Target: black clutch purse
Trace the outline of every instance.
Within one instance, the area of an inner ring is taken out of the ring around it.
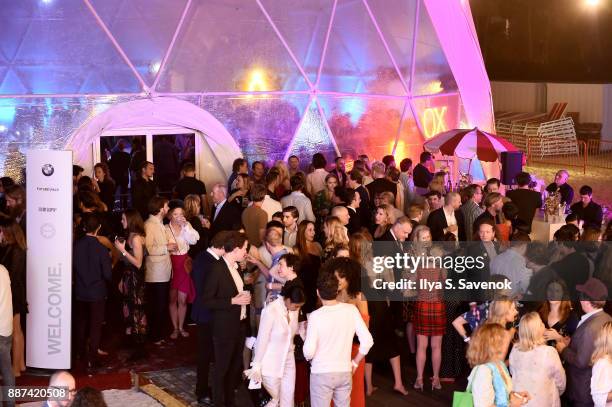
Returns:
[[[246,383],[250,398],[254,407],[264,407],[273,399],[270,395],[263,385],[262,383],[260,389],[249,389],[248,387],[250,379],[246,379]]]
[[[298,362],[305,362],[306,360],[304,356],[303,349],[304,342],[301,337],[302,336],[296,335],[294,337],[294,353],[295,361]]]

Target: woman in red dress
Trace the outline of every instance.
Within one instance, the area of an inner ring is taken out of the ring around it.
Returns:
[[[416,354],[417,372],[417,378],[414,385],[415,389],[423,390],[423,375],[429,342],[431,342],[432,366],[433,370],[432,389],[441,389],[439,374],[441,362],[441,350],[442,338],[445,333],[446,321],[446,312],[442,289],[422,289],[418,291],[417,299],[414,312],[414,324],[417,337],[417,350]],[[434,257],[443,256],[443,252],[437,248],[432,246],[431,232],[427,226],[420,225],[413,232],[413,248],[415,256]],[[443,284],[446,277],[446,271],[441,268],[430,267],[426,264],[417,270],[417,281],[426,280],[431,284],[439,283]]]
[[[170,211],[168,212],[169,224],[165,225],[165,230],[168,243],[176,243],[176,250],[171,252],[172,272],[172,276],[169,300],[169,306],[170,314],[174,330],[170,337],[172,339],[177,339],[179,334],[183,337],[187,337],[190,335],[183,329],[187,307],[187,303],[191,303],[195,297],[195,290],[194,285],[189,273],[191,272],[191,261],[188,256],[189,246],[197,243],[199,239],[199,234],[187,221],[184,215],[183,206],[183,202],[178,200],[174,200],[169,203]]]

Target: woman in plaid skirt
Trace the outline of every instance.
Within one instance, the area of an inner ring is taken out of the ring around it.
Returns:
[[[417,351],[416,355],[417,371],[417,378],[414,385],[415,389],[423,390],[423,376],[429,339],[431,338],[433,376],[432,381],[432,389],[441,389],[439,374],[441,359],[441,350],[442,338],[445,333],[446,321],[446,312],[445,305],[442,299],[443,291],[434,289],[430,290],[419,290],[415,305],[413,321],[417,338]],[[443,252],[437,253],[437,248],[432,247],[432,239],[430,229],[422,224],[413,230],[413,248],[415,256],[441,256]],[[438,268],[421,268],[417,269],[417,281],[426,280],[431,283],[439,282],[443,284],[446,277],[446,270]]]

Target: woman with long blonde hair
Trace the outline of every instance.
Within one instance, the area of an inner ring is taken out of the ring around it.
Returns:
[[[323,262],[329,258],[330,258],[335,247],[340,244],[348,245],[349,241],[347,229],[342,224],[338,218],[334,216],[329,216],[323,223],[323,231],[325,238],[325,242],[323,250]]]
[[[595,339],[595,345],[591,360],[593,366],[591,380],[591,394],[594,403],[594,407],[608,407],[612,406],[612,320],[605,323]]]
[[[377,206],[374,219],[375,222],[373,232],[372,234],[375,240],[378,239],[388,231],[395,222],[395,216],[393,208],[390,205],[384,204]]]
[[[290,175],[288,167],[286,162],[282,160],[277,160],[274,164],[273,168],[277,168],[280,175],[279,180],[279,184],[274,192],[277,196],[279,198],[283,197],[286,193],[291,191],[290,180]]]
[[[545,332],[545,327],[538,313],[530,312],[521,318],[518,331],[519,339],[512,350],[509,359],[510,369],[514,389],[528,391],[532,398],[527,405],[534,406],[544,406],[557,407],[561,406],[560,395],[564,392],[566,385],[566,375],[556,348],[546,345]],[[534,370],[534,366],[539,367]]]

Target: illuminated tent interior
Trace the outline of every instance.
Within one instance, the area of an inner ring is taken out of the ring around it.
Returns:
[[[10,143],[17,143],[22,153],[28,148],[92,148],[75,139],[75,132],[112,106],[138,99],[160,97],[177,99],[200,107],[224,126],[246,158],[271,161],[297,154],[308,161],[314,152],[323,152],[329,159],[342,151],[350,160],[362,152],[377,158],[393,152],[398,160],[405,157],[417,158],[425,139],[450,128],[475,126],[492,131],[492,113],[489,84],[479,50],[468,2],[459,0],[440,2],[425,0],[21,0],[4,3],[0,13],[3,34],[0,39],[0,159],[3,163]],[[222,159],[219,165],[227,172],[232,159]],[[84,155],[77,151],[74,159]]]

